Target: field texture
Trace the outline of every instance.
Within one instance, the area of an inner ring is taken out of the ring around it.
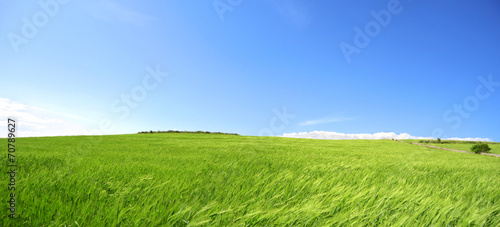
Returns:
[[[471,152],[471,147],[475,144],[429,144],[429,145],[446,148],[461,150],[467,151]],[[494,144],[488,144],[488,146],[492,149],[488,152],[491,153],[496,154],[500,154],[500,144],[496,143]]]
[[[475,145],[475,144],[479,144],[479,142],[475,142],[472,143],[468,141],[453,141],[447,140],[443,143],[437,143],[434,139],[433,142],[429,143],[422,142],[422,140],[409,139],[403,141],[417,143],[439,147],[459,150],[471,152],[471,147]],[[495,154],[500,154],[500,143],[496,142],[480,142],[481,143],[488,144],[488,146],[492,149],[488,152],[490,153]]]
[[[93,137],[20,138],[16,141],[18,158],[17,219],[10,219],[6,208],[0,220],[0,226],[206,226],[325,226],[432,226],[500,226],[500,158],[432,149],[388,140],[380,141],[339,141],[195,134],[140,134]],[[4,201],[8,200],[7,182],[8,175],[4,174],[0,191]],[[4,160],[3,172],[9,171]],[[1,139],[4,145],[7,139]]]

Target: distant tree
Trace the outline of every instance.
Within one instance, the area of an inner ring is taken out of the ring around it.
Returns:
[[[437,143],[441,143],[441,139],[439,138],[437,138]]]
[[[484,152],[487,152],[491,150],[491,148],[489,148],[488,144],[476,144],[471,147],[471,151],[477,154]]]

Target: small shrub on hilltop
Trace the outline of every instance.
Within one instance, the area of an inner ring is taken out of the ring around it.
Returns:
[[[233,135],[239,135],[236,133],[227,133],[219,132],[201,131],[183,131],[173,130],[163,131],[157,130],[159,131],[155,131],[149,130],[151,131],[142,131],[138,132],[138,134],[155,133],[181,133],[198,134],[216,134]]]
[[[483,152],[487,152],[491,150],[487,144],[477,144],[471,147],[471,151],[478,154]]]

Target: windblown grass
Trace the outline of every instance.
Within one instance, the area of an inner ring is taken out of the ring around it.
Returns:
[[[58,226],[62,225],[81,226],[206,226],[210,225],[235,226],[320,226],[327,225],[372,226],[376,225],[391,226],[463,226],[467,225],[500,226],[500,158],[432,149],[391,141],[367,141],[363,140],[339,141],[201,134],[138,134],[95,137],[20,138],[17,142],[20,168],[17,179],[19,183],[17,200],[18,216],[16,220],[7,219],[7,211],[1,218],[0,226]],[[5,179],[0,191],[6,201],[8,197],[7,184]],[[8,168],[3,165],[4,173]]]
[[[471,147],[474,145],[472,144],[431,144],[431,145],[439,147],[454,149],[467,151],[471,152]],[[488,144],[488,146],[492,149],[488,152],[491,153],[496,154],[500,154],[500,144],[498,143],[494,143],[496,144]]]

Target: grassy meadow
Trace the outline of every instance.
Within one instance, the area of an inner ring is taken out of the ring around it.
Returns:
[[[482,143],[487,144],[492,149],[488,152],[490,153],[495,154],[500,154],[500,143],[496,142],[479,142],[461,141],[457,141],[443,140],[443,143],[438,143],[434,140],[430,143],[423,143],[419,140],[411,139],[413,140],[403,140],[407,142],[412,142],[424,144],[439,147],[467,151],[471,152],[471,147],[475,145],[476,144]]]
[[[462,150],[471,152],[471,147],[475,144],[431,144],[429,145],[440,147],[452,149]],[[496,143],[494,144],[488,144],[488,146],[492,149],[488,152],[491,153],[496,154],[500,154],[500,143]]]
[[[0,220],[0,226],[239,226],[483,226],[500,226],[500,158],[433,149],[387,140],[358,140],[342,141],[204,134],[138,134],[132,135],[19,138],[16,143],[18,156],[17,219],[10,219],[6,208]],[[4,174],[0,191],[4,201],[8,200],[7,182],[8,175]],[[5,160],[1,172],[8,172]],[[5,145],[7,139],[0,139]]]

